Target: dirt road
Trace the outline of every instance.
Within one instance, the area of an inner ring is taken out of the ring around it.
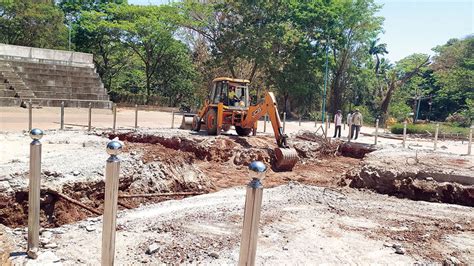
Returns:
[[[0,107],[0,132],[20,132],[28,128],[28,109],[17,107]],[[171,128],[172,115],[171,112],[165,112],[146,110],[140,110],[138,117],[138,126],[142,128],[159,129]],[[33,109],[33,126],[44,130],[49,129],[59,129],[60,125],[60,108],[48,107],[44,107],[39,109]],[[88,109],[80,108],[65,108],[65,129],[70,130],[87,130],[88,120]],[[113,124],[113,116],[111,110],[97,109],[93,109],[92,120],[92,127],[101,130],[111,129]],[[117,115],[117,129],[129,130],[134,128],[135,118],[135,112],[134,108],[118,108]],[[443,140],[440,136],[437,149],[441,152],[446,152],[458,154],[467,154],[467,142]],[[301,130],[308,130],[322,132],[320,128],[322,124],[316,124],[311,121],[302,122],[300,126],[298,121],[287,121],[285,128],[286,133],[295,133]],[[426,139],[416,139],[408,138],[407,145],[410,149],[429,150],[433,150],[433,144],[432,140]],[[366,134],[375,134],[375,128],[364,126],[361,130],[362,134],[356,142],[374,144],[374,137]],[[377,145],[382,146],[401,146],[402,140],[383,138],[379,136]],[[181,122],[181,117],[176,115],[173,127],[178,128]],[[342,131],[342,139],[347,140],[348,132],[348,127],[344,127]],[[258,132],[263,133],[264,127],[264,122],[259,120]],[[335,124],[331,124],[328,130],[328,136],[332,137]],[[266,134],[273,135],[270,124],[267,124]],[[385,131],[380,129],[381,134]]]

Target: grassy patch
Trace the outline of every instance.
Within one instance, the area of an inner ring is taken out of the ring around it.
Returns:
[[[428,134],[428,131],[431,135],[435,133],[436,124],[407,124],[407,134]],[[440,124],[439,135],[443,134],[450,135],[454,135],[458,134],[461,136],[468,137],[469,132],[469,128],[460,127],[444,124]],[[390,127],[391,133],[396,134],[403,134],[403,123],[397,123]]]

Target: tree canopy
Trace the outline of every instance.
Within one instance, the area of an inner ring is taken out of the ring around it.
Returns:
[[[115,100],[175,106],[184,103],[197,105],[206,96],[211,80],[218,75],[251,79],[251,93],[254,100],[260,99],[266,89],[276,92],[281,107],[291,116],[320,116],[327,61],[327,109],[331,114],[340,109],[346,112],[355,106],[362,107],[368,118],[380,117],[384,119],[391,117],[401,120],[409,117],[411,112],[414,119],[444,120],[462,116],[464,126],[472,123],[474,96],[474,36],[467,36],[462,39],[452,39],[434,48],[435,55],[412,54],[397,62],[389,62],[385,56],[391,51],[388,45],[380,42],[379,36],[383,31],[383,18],[376,14],[381,7],[374,0],[254,1],[227,0],[202,2],[190,0],[159,6],[143,6],[131,5],[125,0],[76,0],[42,1],[26,0],[0,1],[0,42],[19,45],[80,51],[94,54],[94,62],[105,86]]]

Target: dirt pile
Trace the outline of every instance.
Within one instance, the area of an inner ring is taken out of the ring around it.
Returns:
[[[362,188],[369,188],[381,193],[418,200],[452,203],[470,206],[474,206],[474,161],[470,158],[457,155],[436,153],[424,151],[402,150],[395,150],[383,150],[374,152],[368,155],[364,160],[361,167],[349,172],[346,176],[349,180],[351,187]]]
[[[204,137],[194,136],[175,136],[157,135],[129,132],[127,133],[110,134],[107,136],[111,139],[118,137],[122,141],[136,143],[159,144],[166,148],[184,152],[192,153],[195,159],[217,162],[224,162],[232,160],[237,165],[247,165],[254,160],[260,160],[269,163],[271,162],[272,149],[268,139],[264,137],[254,137],[250,144],[249,138],[245,138],[234,136]],[[256,144],[256,146],[251,144]]]

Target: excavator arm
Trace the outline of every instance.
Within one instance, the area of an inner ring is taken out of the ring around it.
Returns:
[[[289,147],[287,140],[288,136],[284,134],[282,124],[278,112],[277,103],[274,94],[271,92],[266,92],[264,101],[254,106],[250,106],[247,114],[245,118],[242,122],[242,127],[247,128],[252,128],[263,115],[268,114],[273,130],[276,141],[278,146],[275,150],[276,161],[275,165],[278,170],[291,170],[298,160],[297,153],[295,149]]]

